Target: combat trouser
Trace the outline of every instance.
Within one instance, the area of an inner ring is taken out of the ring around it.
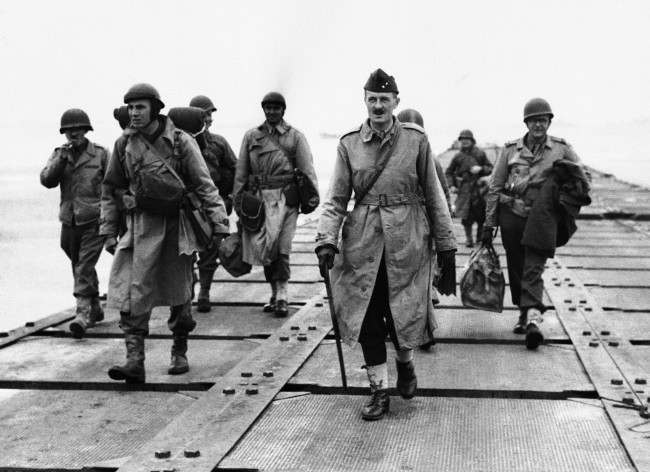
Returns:
[[[195,328],[196,323],[191,314],[191,300],[183,304],[170,307],[170,315],[167,322],[169,330],[176,335],[186,335]],[[149,322],[151,315],[151,311],[141,314],[135,314],[124,312],[120,312],[120,327],[125,334],[130,334],[144,336],[149,335]]]
[[[536,308],[543,313],[545,309],[543,298],[544,286],[542,276],[547,258],[534,249],[523,246],[521,242],[527,219],[516,215],[507,208],[502,207],[499,211],[499,225],[501,229],[501,236],[506,255],[512,303],[519,307],[523,314],[529,308]]]
[[[197,264],[199,274],[200,288],[209,292],[215,272],[218,267],[218,253],[219,245],[215,244],[205,251],[199,252],[199,256]]]
[[[98,223],[94,222],[86,225],[62,225],[60,241],[61,247],[71,261],[74,283],[74,288],[73,293],[76,298],[85,298],[92,299],[97,297],[99,293],[98,280],[97,273],[95,267],[102,251],[105,237],[98,234],[99,228]]]

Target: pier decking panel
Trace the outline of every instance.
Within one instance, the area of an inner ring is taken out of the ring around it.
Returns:
[[[241,467],[289,471],[395,471],[399,470],[464,472],[473,471],[603,471],[634,471],[602,407],[589,401],[557,401],[451,398],[415,398],[409,402],[397,397],[391,397],[391,411],[383,421],[366,423],[359,418],[359,411],[366,398],[355,396],[323,395],[309,395],[275,401],[218,468]]]
[[[516,392],[533,391],[541,396],[545,393],[578,392],[593,392],[592,387],[571,345],[543,345],[536,351],[530,351],[525,348],[522,337],[520,345],[470,344],[436,344],[427,352],[415,352],[416,372],[418,376],[418,388],[428,390],[453,391],[474,391],[487,396]],[[333,387],[341,386],[341,382],[335,344],[329,340],[325,340],[290,381],[294,384]],[[361,367],[364,363],[361,349],[353,349],[346,346],[344,353],[349,386],[367,387],[368,383],[365,371]],[[396,376],[393,346],[388,346],[389,385],[394,388]]]
[[[34,382],[38,381],[75,383],[94,382],[123,385],[108,378],[107,371],[112,365],[125,363],[125,349],[123,339],[89,338],[78,340],[72,338],[40,337],[35,336],[23,340],[0,351],[0,382],[6,383],[5,388],[12,388],[11,384],[20,384],[21,381]],[[191,368],[187,374],[171,376],[167,374],[170,356],[171,340],[147,339],[145,345],[145,363],[148,383],[161,384],[186,384],[209,381],[226,373],[244,357],[259,346],[258,341],[191,340],[189,344],[188,356]]]

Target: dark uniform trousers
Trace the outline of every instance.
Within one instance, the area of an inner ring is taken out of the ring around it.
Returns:
[[[546,257],[533,249],[522,245],[521,243],[527,219],[514,214],[510,209],[500,205],[499,214],[499,223],[502,241],[506,254],[511,295],[513,304],[519,307],[523,313],[529,308],[536,308],[544,313],[543,292],[544,288],[542,276],[545,267]]]
[[[378,270],[377,277],[366,313],[360,330],[359,341],[362,347],[365,362],[368,367],[385,363],[387,359],[386,342],[387,335],[389,336],[394,345],[396,350],[399,350],[399,344],[397,338],[389,302],[388,282],[385,258],[382,254],[382,259]]]
[[[278,281],[288,281],[290,278],[290,262],[289,255],[279,254],[277,258],[268,265],[264,265],[264,273],[266,281],[270,283]]]
[[[200,285],[202,289],[209,289],[211,285],[214,274],[219,265],[217,260],[219,245],[213,244],[208,250],[199,252],[199,256],[197,264],[199,276]]]
[[[80,297],[93,298],[99,296],[98,283],[98,279],[95,267],[103,248],[105,237],[99,235],[99,227],[97,222],[93,222],[85,225],[62,225],[60,240],[61,247],[71,261],[74,283],[74,288],[73,293],[75,297]]]

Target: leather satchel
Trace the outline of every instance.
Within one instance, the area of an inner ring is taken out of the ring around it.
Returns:
[[[241,232],[239,231],[236,233],[232,233],[222,241],[218,251],[220,261],[222,266],[234,277],[239,277],[248,273],[252,270],[252,266],[242,260],[242,249]]]
[[[466,268],[460,280],[461,301],[464,306],[499,313],[503,311],[505,288],[505,280],[498,256],[492,245],[484,243],[471,255]]]

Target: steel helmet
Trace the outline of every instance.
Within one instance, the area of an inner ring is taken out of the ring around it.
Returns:
[[[470,139],[475,142],[475,139],[471,130],[467,129],[463,130],[459,133],[458,140],[463,139]]]
[[[63,134],[65,130],[77,128],[83,128],[89,131],[93,130],[88,116],[83,110],[74,108],[67,110],[62,114],[60,122],[60,133]]]
[[[210,98],[204,95],[198,95],[191,99],[189,106],[192,107],[197,107],[203,109],[204,111],[208,111],[213,112],[217,110]]]
[[[526,103],[524,107],[524,123],[528,119],[535,116],[545,115],[549,115],[552,120],[554,115],[548,102],[541,98],[533,98]]]
[[[168,118],[171,119],[175,126],[193,135],[195,135],[204,129],[204,111],[202,108],[190,106],[192,107],[176,107],[169,110],[167,114]]]
[[[129,126],[130,122],[130,118],[128,112],[128,107],[125,105],[123,105],[114,109],[113,114],[114,117],[118,122],[121,128],[124,129]]]
[[[414,123],[424,128],[422,115],[417,111],[413,109],[405,109],[400,112],[397,117],[400,122],[407,123]]]
[[[151,85],[147,83],[138,83],[129,88],[127,92],[124,96],[124,103],[128,104],[131,101],[141,99],[149,99],[157,104],[159,109],[164,108],[164,104],[160,98],[158,91]]]
[[[266,104],[274,104],[279,105],[286,109],[286,102],[284,98],[280,93],[276,92],[268,92],[264,97],[261,103],[262,107]]]

